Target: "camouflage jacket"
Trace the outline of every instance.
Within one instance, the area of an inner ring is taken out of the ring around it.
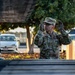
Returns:
[[[51,33],[53,34],[48,34],[47,32],[43,33],[43,32],[39,30],[36,35],[35,37],[34,44],[36,44],[40,49],[40,58],[44,58],[47,59],[51,57],[51,55],[55,58],[58,58],[59,56],[59,49],[61,48],[59,48],[62,44],[66,45],[70,43],[71,41],[71,40],[67,33],[63,30],[62,30],[61,34],[59,34],[55,32]],[[52,54],[53,54],[54,55],[52,55]]]

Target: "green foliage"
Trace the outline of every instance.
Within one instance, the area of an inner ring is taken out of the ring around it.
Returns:
[[[17,26],[21,27],[25,27],[25,23],[1,23],[0,26],[0,31],[5,30],[6,31],[10,29],[10,28],[13,29],[19,27]]]
[[[10,25],[9,23],[2,23],[0,26],[0,31],[3,30],[8,30]]]
[[[49,16],[54,18],[58,20],[60,19],[64,24],[65,29],[70,29],[74,27],[75,27],[75,1],[73,0],[37,0],[37,3],[35,8],[30,18],[32,21],[31,20],[31,25],[33,25],[33,24],[37,26],[35,28],[38,26],[42,18],[48,17]],[[34,30],[37,31],[37,29]]]

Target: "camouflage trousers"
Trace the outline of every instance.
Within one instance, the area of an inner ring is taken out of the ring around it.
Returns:
[[[59,59],[58,53],[57,55],[55,52],[48,50],[42,50],[40,53],[40,59]]]

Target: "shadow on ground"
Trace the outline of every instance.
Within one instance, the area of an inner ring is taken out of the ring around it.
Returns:
[[[5,67],[12,61],[9,60],[0,60],[0,71]]]

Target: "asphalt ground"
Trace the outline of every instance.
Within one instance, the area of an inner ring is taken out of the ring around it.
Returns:
[[[20,45],[18,51],[21,53],[27,53],[27,47],[23,45],[21,47]],[[34,46],[33,51],[35,53],[39,53],[40,51],[40,49],[36,46]]]

